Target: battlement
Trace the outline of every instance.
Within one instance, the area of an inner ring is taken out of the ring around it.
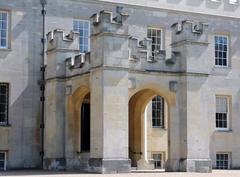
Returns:
[[[113,12],[109,11],[100,11],[99,13],[93,14],[90,18],[92,26],[92,33],[93,35],[105,32],[111,33],[115,33],[117,32],[121,34],[126,34],[127,31],[124,29],[123,24],[129,16],[128,14],[123,12],[123,8],[121,7],[117,7],[116,13],[118,14],[114,17],[113,16]]]
[[[68,49],[70,48],[74,50],[79,50],[79,33],[75,31],[70,31],[70,32],[66,34],[63,29],[56,29],[52,31],[50,31],[47,35],[47,51],[50,51],[56,49]]]
[[[181,42],[193,42],[204,43],[208,43],[208,24],[206,23],[186,20],[181,22],[175,23],[171,26],[172,30],[172,43],[174,44]]]
[[[87,63],[90,64],[90,52],[86,53],[81,53],[72,57],[67,58],[66,61],[66,65],[68,68],[69,69],[73,69],[80,68],[85,67],[83,66]]]

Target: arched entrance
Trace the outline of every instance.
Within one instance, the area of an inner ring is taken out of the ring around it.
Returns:
[[[81,141],[80,142],[81,152],[90,152],[90,93],[88,93],[84,98],[81,107],[81,111],[80,124],[81,130],[80,134],[81,138],[80,137]]]
[[[69,98],[68,109],[68,113],[70,113],[68,118],[69,126],[69,134],[72,134],[74,138],[73,140],[74,144],[73,148],[73,156],[75,156],[74,154],[77,154],[85,152],[90,152],[90,106],[91,108],[90,99],[90,93],[89,88],[83,86],[76,89],[76,90]]]
[[[164,98],[164,96],[155,91],[151,89],[145,89],[136,93],[130,98],[129,105],[129,157],[131,160],[131,165],[137,169],[142,170],[151,170],[155,169],[164,168],[164,164],[167,158],[168,154],[168,119],[167,121],[168,113],[168,106],[167,102]]]

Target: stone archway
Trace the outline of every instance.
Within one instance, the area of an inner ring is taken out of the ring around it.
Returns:
[[[132,96],[129,101],[129,159],[130,157],[132,164],[131,162],[132,167],[137,167],[137,169],[145,169],[150,170],[154,169],[154,163],[152,157],[147,150],[148,145],[147,138],[148,131],[147,128],[147,115],[146,108],[152,100],[154,97],[159,96],[164,98],[164,95],[160,94],[152,89],[144,89],[139,91]],[[166,105],[168,105],[167,102],[167,98],[166,101]],[[166,114],[168,112],[167,108],[166,110]],[[167,140],[165,141],[166,145],[167,145]],[[167,139],[167,135],[166,133],[166,137]]]
[[[90,139],[86,139],[83,142],[83,133],[87,133],[86,134],[90,133],[90,127],[90,122],[88,122],[87,117],[83,118],[84,114],[83,111],[87,109],[87,111],[90,114],[90,91],[88,87],[82,86],[75,90],[73,94],[69,96],[68,101],[68,108],[67,106],[68,112],[67,110],[68,116],[68,121],[67,119],[68,125],[68,132],[69,138],[73,140],[72,141],[73,146],[72,146],[70,154],[72,154],[72,157],[76,156],[77,153],[85,152],[89,152],[90,151],[90,147],[86,146],[85,147],[82,143],[85,141],[89,142],[89,146],[90,146]],[[82,123],[86,122],[87,120],[88,127],[89,129],[85,130],[83,130],[84,128],[82,124]],[[89,115],[87,115],[89,119],[90,119],[90,115]],[[88,138],[90,138],[90,134],[89,134]]]

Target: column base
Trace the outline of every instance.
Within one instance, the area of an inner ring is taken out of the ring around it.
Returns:
[[[131,163],[130,159],[110,159],[94,158],[90,158],[89,161],[89,172],[100,173],[106,174],[109,173],[130,173],[131,171]]]
[[[180,171],[179,166],[179,159],[168,159],[165,165],[165,171],[168,172],[176,172]]]
[[[194,172],[211,173],[212,171],[212,167],[211,160],[209,159],[182,159],[184,160],[180,160],[180,169],[181,171],[190,172]]]
[[[146,161],[145,159],[141,159],[137,161],[137,170],[154,170],[154,163],[153,159],[151,160]]]
[[[54,170],[58,171],[65,170],[66,168],[66,162],[65,158],[45,158],[44,161],[44,169],[47,170]]]

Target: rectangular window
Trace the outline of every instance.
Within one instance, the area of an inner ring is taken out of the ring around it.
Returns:
[[[155,169],[163,169],[164,165],[164,153],[159,153],[157,154],[153,154],[154,166]]]
[[[147,37],[151,39],[152,39],[152,46],[153,58],[155,54],[155,50],[156,51],[162,50],[162,29],[154,28],[148,28]]]
[[[0,152],[0,171],[2,171],[6,170],[6,153],[4,152]]]
[[[156,96],[152,101],[152,127],[157,128],[164,128],[164,98],[163,98],[160,96]]]
[[[86,20],[73,20],[73,30],[79,32],[79,48],[81,53],[85,53],[90,51],[90,22]]]
[[[229,65],[228,56],[228,36],[218,35],[219,36],[215,36],[215,65],[217,66],[221,66],[225,67]]]
[[[7,124],[8,122],[8,111],[9,95],[9,84],[5,83],[0,83],[0,125],[3,124]]]
[[[216,99],[216,128],[220,130],[228,130],[229,128],[229,97],[225,96],[217,96]]]
[[[216,156],[216,168],[219,169],[229,169],[230,167],[230,153],[217,153]]]
[[[0,48],[7,48],[8,46],[8,12],[4,11],[0,11]]]

